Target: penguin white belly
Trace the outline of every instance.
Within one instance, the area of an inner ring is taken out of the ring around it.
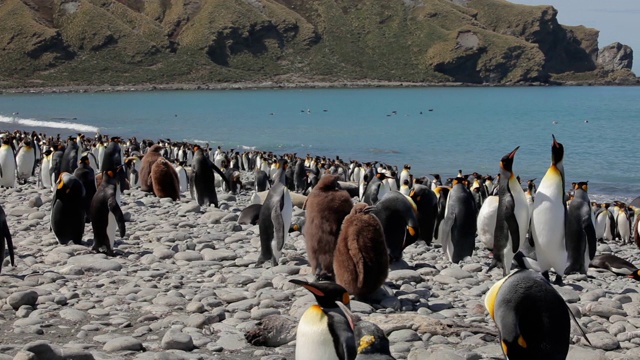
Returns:
[[[625,213],[623,212],[619,212],[617,220],[618,228],[622,242],[624,243],[628,241],[629,241],[630,235],[630,224],[628,219]]]
[[[604,238],[605,231],[606,227],[606,223],[604,213],[604,211],[597,215],[594,225],[596,235],[596,239],[599,239]]]
[[[546,271],[552,268],[559,274],[563,275],[568,263],[568,257],[565,245],[565,206],[562,201],[563,197],[562,181],[559,174],[550,174],[555,178],[548,180],[550,169],[543,179],[540,185],[534,202],[534,206],[531,224],[537,259],[541,271]]]
[[[251,196],[251,204],[262,204],[262,200],[258,194],[254,191]]]
[[[478,214],[477,221],[477,229],[480,240],[487,249],[493,249],[495,228],[497,219],[497,212],[499,200],[498,196],[488,196],[484,202]]]
[[[221,188],[223,183],[222,179],[217,172],[214,172],[214,186],[217,188]]]
[[[14,187],[16,178],[16,166],[15,159],[12,148],[8,145],[3,145],[0,149],[0,165],[2,169],[2,176],[0,176],[0,186],[9,187]]]
[[[439,235],[439,239],[446,255],[449,261],[453,262],[453,254],[454,250],[453,243],[451,240],[451,229],[444,229],[444,236]],[[452,196],[448,196],[446,201],[444,219],[446,219],[450,209],[449,204],[451,197]]]
[[[107,234],[108,236],[111,249],[113,249],[115,240],[117,225],[116,219],[113,213],[109,212],[108,217]]]
[[[632,274],[633,272],[632,270],[626,267],[620,267],[610,266],[610,271],[611,271],[617,274],[628,275]]]
[[[51,183],[51,177],[49,173],[50,169],[50,159],[49,157],[45,157],[42,161],[40,171],[40,175],[42,187],[46,189],[47,188],[51,188],[52,184]]]
[[[514,212],[518,223],[519,233],[519,237],[520,241],[519,246],[520,248],[525,241],[526,237],[529,228],[530,216],[530,212],[529,207],[526,196],[515,177],[510,180],[509,184],[514,202]]]
[[[178,173],[179,181],[180,192],[183,193],[187,191],[187,186],[188,182],[187,178],[186,171],[182,166],[178,166],[177,168],[176,166],[176,172]]]
[[[408,172],[402,171],[400,177],[400,183],[402,186],[405,182],[405,180],[409,181],[410,177]]]
[[[380,185],[378,192],[378,201],[379,201],[384,198],[385,195],[390,192],[389,186],[383,182]]]
[[[102,164],[102,162],[104,155],[104,150],[105,150],[104,146],[99,146],[98,149],[98,154],[97,159],[96,157],[99,166],[103,165]]]
[[[335,352],[334,344],[332,336],[328,326],[328,318],[318,305],[313,305],[304,313],[299,322],[296,334],[296,341],[295,360],[340,360]]]
[[[402,185],[399,191],[404,195],[408,197],[411,191],[411,190],[408,186],[404,185]]]
[[[291,196],[289,190],[285,188],[284,191],[283,202],[284,200],[282,211],[281,211],[284,227],[284,234],[283,245],[287,241],[288,237],[288,231],[291,225],[292,218],[292,214],[293,206]],[[279,249],[277,245],[277,239],[272,240],[272,250],[274,255],[276,259],[279,259],[281,255],[281,248]]]
[[[33,150],[24,150],[24,147],[18,154],[16,158],[17,166],[17,175],[18,179],[28,179],[32,174],[35,162],[35,155]]]
[[[605,226],[603,238],[605,241],[609,241],[613,240],[612,232],[612,228],[614,225],[610,220],[607,214],[605,214],[604,219]]]

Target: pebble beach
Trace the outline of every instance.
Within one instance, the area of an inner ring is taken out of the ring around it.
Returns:
[[[11,267],[7,256],[0,277],[0,359],[256,359],[267,360],[294,359],[295,327],[300,316],[314,300],[311,293],[287,281],[295,278],[314,281],[307,262],[303,236],[298,232],[289,233],[279,266],[255,267],[260,247],[258,226],[236,224],[239,214],[250,202],[250,192],[244,191],[236,195],[219,193],[220,207],[201,207],[185,192],[179,201],[160,199],[136,189],[124,191],[121,207],[126,217],[126,236],[115,243],[115,258],[92,252],[93,235],[90,224],[86,224],[83,245],[60,245],[50,230],[51,190],[37,188],[33,177],[28,184],[0,190],[0,202],[5,210],[16,253],[16,267]],[[398,359],[478,360],[503,358],[496,327],[485,309],[483,295],[502,275],[502,269],[487,271],[490,260],[489,252],[477,241],[473,256],[458,264],[450,264],[437,244],[429,246],[419,242],[405,249],[402,261],[393,264],[383,289],[366,301],[353,300],[350,309],[361,318],[378,324],[389,337],[392,355]],[[576,325],[572,325],[572,342],[568,359],[640,359],[640,282],[599,269],[589,269],[588,275],[567,275],[562,286],[555,286],[587,334],[592,346],[587,345]],[[640,265],[640,253],[634,247],[613,242],[598,245],[598,254],[612,253]],[[251,345],[244,335],[248,333],[262,334],[266,346]],[[304,211],[295,207],[294,220],[304,217]]]

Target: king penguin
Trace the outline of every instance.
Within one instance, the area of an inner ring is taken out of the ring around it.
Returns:
[[[439,227],[438,239],[441,241],[442,247],[448,259],[454,263],[458,263],[465,258],[472,255],[475,245],[475,241],[477,214],[476,205],[473,197],[466,185],[466,179],[457,176],[452,182],[452,187],[447,199],[444,217]]]
[[[83,200],[84,204],[85,214],[85,222],[88,223],[90,222],[90,211],[91,203],[96,192],[96,184],[95,173],[93,169],[90,165],[89,155],[92,153],[86,152],[81,155],[78,166],[75,170],[73,175],[82,183],[85,190],[85,195]]]
[[[208,157],[204,155],[203,149],[196,145],[194,147],[195,153],[192,160],[192,169],[190,179],[189,188],[192,198],[195,199],[200,206],[206,206],[213,205],[218,208],[218,202],[214,180],[214,171],[218,173],[226,184],[229,185],[229,181],[226,176]]]
[[[0,206],[0,274],[1,272],[5,257],[5,241],[9,253],[10,261],[11,266],[15,267],[15,261],[14,250],[11,233],[8,226],[7,221],[6,215],[2,206]]]
[[[557,272],[556,282],[560,283],[568,265],[568,254],[565,240],[566,208],[564,199],[565,179],[563,162],[564,148],[562,144],[556,141],[556,137],[552,135],[553,141],[551,149],[551,164],[541,181],[537,191],[531,216],[531,227],[537,261],[537,266],[532,262],[527,266],[541,272],[548,278],[548,270],[552,268]]]
[[[2,140],[2,144],[0,147],[0,186],[8,188],[11,188],[15,186],[16,178],[16,159],[14,153],[10,136],[5,136]]]
[[[101,184],[92,200],[90,209],[91,211],[92,227],[94,235],[94,244],[92,248],[95,252],[99,252],[102,247],[106,248],[105,253],[110,256],[114,255],[113,249],[115,241],[116,227],[118,228],[120,237],[124,237],[126,231],[124,217],[123,213],[119,205],[118,196],[119,192],[117,175],[113,170],[103,172]]]
[[[384,198],[377,202],[371,211],[378,219],[382,225],[384,232],[384,236],[389,254],[390,261],[395,262],[401,260],[403,250],[408,246],[416,242],[419,237],[419,225],[417,217],[417,209],[415,204],[412,199],[396,191],[397,192],[389,192]]]
[[[619,202],[615,204],[618,209],[618,211],[615,217],[617,229],[622,244],[627,244],[630,239],[630,233],[631,225],[626,208],[626,204]]]
[[[512,273],[493,285],[487,293],[485,299],[485,306],[498,329],[503,353],[509,360],[532,359],[551,359],[558,360],[567,358],[570,342],[570,311],[563,299],[549,282],[538,273],[530,270],[523,269]]]
[[[63,172],[56,184],[56,189],[52,201],[50,225],[59,243],[64,245],[71,241],[77,244],[81,244],[85,226],[84,199],[85,189],[79,179],[69,173]]]
[[[32,141],[27,137],[25,137],[22,144],[18,149],[16,153],[17,175],[17,179],[19,183],[25,184],[29,178],[35,174],[36,162],[36,148],[32,145]]]
[[[279,159],[276,166],[276,181],[270,189],[261,209],[259,217],[259,227],[261,246],[261,253],[255,265],[260,265],[267,261],[271,261],[273,266],[277,266],[291,222],[293,207],[290,193],[285,184],[285,173],[288,163],[286,159]]]
[[[355,360],[395,360],[395,358],[390,354],[389,341],[382,329],[374,323],[366,321],[360,321],[355,325],[354,334],[356,340],[357,350],[357,355]]]
[[[589,198],[587,194],[588,186],[586,182],[578,182],[574,187],[574,198],[568,207],[565,237],[569,264],[564,274],[577,273],[587,274],[589,263],[595,256],[596,248],[596,236]]]
[[[435,226],[438,213],[438,200],[436,195],[428,186],[420,184],[414,184],[408,195],[414,202],[418,211],[417,215],[419,226],[419,239],[423,240],[427,245],[431,245],[433,239]]]
[[[515,155],[519,147],[516,147],[513,151],[503,156],[500,162],[500,176],[498,192],[498,203],[494,235],[493,252],[493,261],[488,270],[496,266],[500,266],[503,270],[503,277],[511,270],[511,264],[515,254],[525,240],[528,229],[529,219],[529,210],[524,192],[512,169]]]
[[[611,241],[615,239],[615,235],[616,229],[615,220],[611,211],[609,211],[610,203],[602,203],[600,211],[596,213],[596,219],[595,224],[596,232],[596,236],[598,240]]]
[[[602,254],[594,257],[591,261],[589,265],[590,267],[606,269],[617,275],[623,276],[627,276],[636,280],[640,280],[640,270],[634,265],[628,261],[617,256],[612,254]]]
[[[351,321],[341,308],[335,304],[339,302],[348,306],[350,302],[349,293],[341,286],[331,282],[308,283],[304,281],[294,279],[289,282],[303,287],[313,294],[317,303],[310,306],[304,313],[299,321],[296,334],[296,341],[295,360],[354,360],[356,356],[356,345]]]

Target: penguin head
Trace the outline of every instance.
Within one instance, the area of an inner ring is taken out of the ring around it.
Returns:
[[[329,174],[324,174],[320,179],[317,185],[316,186],[319,190],[326,191],[330,191],[341,190],[341,188],[338,182],[339,178],[340,177],[335,175]]]
[[[628,277],[638,281],[640,281],[640,270],[636,270],[631,274],[628,275]]]
[[[503,156],[500,162],[500,168],[510,173],[512,173],[513,172],[512,167],[514,158],[516,153],[519,148],[519,146],[514,149],[514,150],[507,154]]]
[[[580,189],[586,192],[588,191],[588,182],[579,182],[577,183],[573,183],[575,184],[574,187],[575,190],[579,190]]]
[[[562,144],[558,142],[557,141],[554,135],[552,135],[553,140],[552,147],[552,165],[556,165],[562,162],[563,160],[564,152],[564,148]]]
[[[348,293],[344,287],[332,282],[317,282],[309,283],[305,281],[296,279],[291,279],[289,282],[303,287],[311,292],[314,296],[318,304],[323,308],[337,308],[336,302],[340,302],[348,307],[350,303],[350,298]]]
[[[356,325],[354,331],[354,335],[356,339],[357,351],[358,354],[383,354],[390,355],[389,345],[389,341],[384,332],[380,327],[373,323],[366,321],[359,321]]]

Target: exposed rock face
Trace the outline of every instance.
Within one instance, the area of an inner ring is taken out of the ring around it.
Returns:
[[[607,71],[614,71],[626,69],[631,69],[633,64],[633,51],[629,46],[616,42],[601,49],[598,53],[597,62],[598,66]]]
[[[622,45],[610,46],[598,52],[598,31],[580,26],[561,26],[557,20],[557,10],[550,6],[528,6],[512,4],[501,0],[351,0],[329,1],[284,0],[5,0],[0,7],[0,60],[0,83],[21,86],[28,80],[44,85],[130,84],[145,83],[181,83],[286,79],[369,80],[422,82],[509,83],[547,82],[563,74],[589,73],[590,78],[600,79],[617,70],[631,68],[632,50]],[[636,77],[629,71],[625,76]]]

